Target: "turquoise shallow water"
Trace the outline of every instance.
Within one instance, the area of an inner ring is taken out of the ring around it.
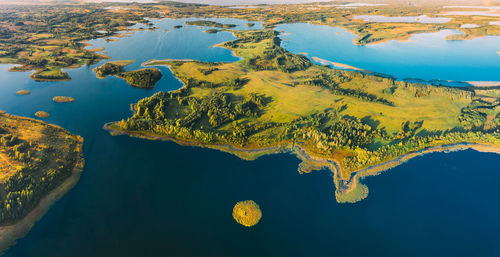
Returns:
[[[277,26],[277,30],[287,32],[282,35],[284,48],[295,53],[306,52],[308,57],[319,57],[331,61],[345,64],[359,68],[392,76],[399,79],[412,78],[431,80],[476,81],[500,81],[500,56],[496,53],[500,51],[500,37],[486,37],[463,41],[448,41],[443,39],[448,35],[456,34],[457,31],[447,30],[435,33],[416,34],[410,38],[411,42],[405,42],[391,41],[386,43],[363,46],[358,46],[351,43],[358,36],[356,36],[341,28],[307,24],[285,24]]]
[[[46,121],[60,125],[85,138],[84,152],[86,160],[85,170],[77,186],[51,208],[49,212],[37,223],[29,234],[6,252],[7,257],[121,256],[299,256],[500,256],[500,209],[496,203],[500,193],[498,188],[500,156],[472,151],[432,154],[414,159],[379,176],[369,178],[364,181],[370,188],[369,198],[357,204],[336,204],[331,174],[327,170],[300,176],[297,171],[298,159],[288,154],[266,156],[254,161],[244,161],[226,153],[202,148],[180,146],[170,142],[149,141],[122,136],[113,138],[101,128],[104,123],[130,116],[129,104],[156,92],[176,89],[181,86],[167,68],[160,68],[164,76],[153,90],[143,90],[130,87],[124,81],[111,77],[99,81],[91,69],[97,65],[67,71],[74,80],[66,82],[32,82],[26,73],[7,72],[9,65],[0,65],[0,108],[13,114],[33,117],[38,109],[52,113]],[[208,61],[237,61],[228,50],[209,46],[235,38],[229,33],[208,34],[196,27],[186,27],[176,31],[171,27],[184,21],[164,20],[154,22],[167,31],[140,31],[118,42],[91,41],[95,47],[105,46],[112,59],[138,59],[129,69],[139,68],[140,62],[154,58],[189,58]],[[245,228],[234,222],[231,213],[235,202],[249,199],[256,201],[263,211],[263,218],[256,227]],[[57,94],[76,97],[75,103],[60,104],[52,103],[51,98]],[[32,90],[31,96],[17,96],[15,92],[22,89]]]

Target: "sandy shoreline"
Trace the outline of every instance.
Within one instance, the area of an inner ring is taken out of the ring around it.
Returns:
[[[465,82],[473,86],[478,87],[495,87],[500,86],[500,81],[467,81]]]
[[[311,59],[314,61],[319,63],[323,65],[331,65],[335,67],[333,68],[342,69],[359,71],[367,73],[373,73],[373,72],[359,68],[345,64],[331,61],[317,57],[312,57]]]
[[[0,255],[11,246],[15,244],[18,239],[26,236],[36,222],[40,220],[53,204],[60,199],[70,190],[76,185],[83,171],[84,163],[83,157],[81,157],[77,163],[76,163],[71,175],[60,185],[43,197],[35,208],[26,215],[23,219],[12,225],[0,227]],[[83,138],[79,137],[78,138],[83,142]]]

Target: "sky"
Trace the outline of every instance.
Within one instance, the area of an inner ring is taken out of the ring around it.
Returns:
[[[328,2],[333,0],[175,0],[179,2],[200,3],[206,4],[227,5],[231,5],[252,4],[288,4],[299,3],[322,2]],[[88,0],[91,1],[98,1],[102,2],[105,1],[110,2],[114,1],[127,2],[137,1],[135,2],[149,2],[153,0]]]
[[[322,2],[328,2],[333,0],[174,0],[179,2],[202,3],[206,4],[229,5],[238,5],[267,4],[286,4],[299,3]],[[338,0],[336,1],[349,2],[365,2],[378,3],[397,2],[401,3],[416,2],[424,3],[425,2],[432,2],[430,3],[442,2],[445,4],[452,5],[456,3],[465,4],[487,5],[492,4],[500,4],[500,0]],[[0,3],[19,3],[48,2],[52,1],[57,2],[83,1],[92,2],[151,2],[156,0],[0,0]]]
[[[250,4],[260,4],[264,3],[271,4],[286,4],[299,3],[322,2],[330,2],[333,0],[178,0],[176,1],[185,2],[199,3],[210,4],[223,4],[227,5]],[[419,2],[424,3],[426,2],[431,3],[442,2],[445,4],[450,4],[461,3],[481,5],[488,5],[496,3],[500,3],[500,0],[357,0],[337,0],[337,2],[359,2],[382,3],[398,3]]]

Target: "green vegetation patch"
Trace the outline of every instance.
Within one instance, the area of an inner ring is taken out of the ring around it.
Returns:
[[[244,226],[249,227],[255,226],[260,220],[262,216],[262,213],[258,204],[251,200],[246,200],[248,201],[241,201],[235,204],[232,215],[236,222]]]
[[[117,75],[117,74],[125,72],[125,71],[124,67],[136,61],[128,60],[119,60],[121,61],[116,61],[108,62],[99,67],[94,68],[96,75],[99,79],[102,79],[109,75]]]
[[[154,87],[161,78],[162,74],[160,70],[156,68],[146,68],[133,71],[124,72],[117,74],[117,77],[124,79],[128,84],[134,87],[149,89]]]
[[[60,69],[54,68],[56,69],[44,70],[39,70],[33,73],[30,77],[31,78],[36,81],[67,81],[71,79],[67,73],[60,70]]]
[[[0,114],[0,226],[10,225],[21,219],[34,209],[44,196],[61,184],[77,170],[81,171],[83,167],[82,149],[83,139],[68,132],[60,127],[47,124],[37,120],[4,114]]]
[[[230,24],[225,24],[217,22],[206,20],[198,20],[194,21],[186,21],[187,26],[188,25],[201,26],[213,27],[218,28],[230,29],[235,27],[238,25]]]
[[[38,111],[35,113],[35,117],[36,116],[40,118],[46,118],[50,116],[50,114],[44,111]]]
[[[204,31],[205,33],[214,34],[219,32],[221,30],[215,29],[208,29]]]
[[[62,103],[73,102],[76,100],[72,97],[64,96],[55,96],[54,98],[53,96],[53,101],[58,103]]]

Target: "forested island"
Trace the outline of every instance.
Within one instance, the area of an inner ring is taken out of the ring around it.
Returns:
[[[72,134],[60,127],[42,122],[37,120],[0,113],[0,244],[0,252],[13,242],[14,240],[28,232],[32,225],[43,215],[50,205],[72,187],[77,181],[83,169],[84,162],[82,150],[83,138]]]
[[[212,27],[219,28],[224,28],[229,29],[234,28],[237,26],[233,24],[225,24],[217,22],[206,20],[197,20],[195,21],[187,21],[186,23],[187,25],[202,26]]]
[[[145,68],[132,71],[125,71],[124,67],[125,67],[129,64],[135,62],[128,60],[123,60],[117,61],[108,62],[99,67],[96,67],[94,70],[98,78],[103,79],[109,75],[113,75],[126,81],[130,85],[134,87],[148,89],[153,88],[160,79],[161,79],[162,75],[160,70],[156,68]]]
[[[133,71],[124,72],[116,74],[117,77],[123,79],[130,85],[134,87],[148,89],[153,88],[160,79],[161,79],[162,75],[159,69],[155,68],[146,68]]]
[[[136,61],[126,60],[123,60],[119,61],[114,61],[108,62],[104,64],[99,67],[94,68],[94,71],[99,79],[103,79],[109,75],[117,75],[117,74],[125,72],[125,71],[124,67]]]
[[[181,144],[198,145],[227,151],[246,159],[254,159],[263,154],[292,151],[303,161],[299,168],[300,173],[329,167],[335,173],[336,197],[338,202],[356,202],[366,197],[368,189],[359,182],[359,178],[379,172],[409,158],[429,151],[465,148],[480,145],[495,148],[500,146],[500,89],[475,87],[459,88],[412,83],[351,71],[337,70],[311,63],[306,57],[290,53],[280,47],[279,33],[271,29],[250,31],[233,31],[238,39],[222,44],[243,59],[235,63],[211,63],[196,61],[155,60],[145,63],[150,66],[167,65],[184,84],[184,88],[171,92],[160,92],[133,105],[134,115],[128,119],[104,125],[113,134],[125,134],[152,139],[173,140]]]

